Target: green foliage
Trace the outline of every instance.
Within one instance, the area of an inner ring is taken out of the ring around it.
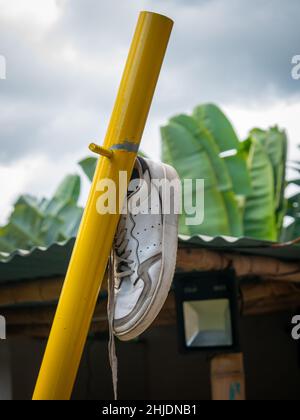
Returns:
[[[80,194],[81,186],[81,180],[79,175],[68,175],[61,183],[51,199],[38,199],[29,195],[24,195],[19,198],[14,205],[13,211],[6,225],[0,228],[0,262],[1,260],[1,253],[11,253],[18,249],[29,250],[36,246],[43,247],[47,247],[56,242],[62,242],[76,236],[83,213],[83,209],[77,205]],[[92,181],[97,163],[98,159],[94,157],[89,157],[78,163],[91,182]]]
[[[248,159],[249,169],[251,176],[252,193],[246,197],[244,217],[244,234],[247,236],[261,239],[276,240],[278,235],[277,232],[275,219],[274,198],[274,179],[272,166],[268,156],[261,143],[253,137],[250,137],[249,142],[249,155]]]
[[[89,157],[85,159],[84,159],[79,162],[79,164],[83,171],[90,181],[94,180],[93,179],[96,168],[96,167],[98,160],[96,157]]]
[[[217,106],[209,104],[196,107],[191,116],[181,114],[172,118],[166,126],[161,128],[162,142],[162,160],[174,166],[182,179],[205,179],[205,222],[199,226],[186,226],[184,213],[180,219],[180,232],[187,235],[202,234],[213,236],[221,235],[240,236],[248,236],[260,239],[277,240],[280,236],[283,218],[286,213],[293,218],[293,223],[284,231],[282,239],[289,240],[300,236],[300,193],[293,196],[287,201],[284,197],[287,147],[286,134],[275,127],[267,131],[256,129],[251,131],[247,140],[240,142],[231,123]],[[81,181],[79,175],[69,175],[62,182],[51,199],[40,199],[27,195],[21,196],[16,202],[12,213],[6,225],[0,228],[0,252],[10,253],[18,249],[29,250],[36,246],[49,247],[52,243],[64,241],[76,235],[83,211],[78,205],[81,186]],[[90,181],[92,181],[98,160],[96,157],[88,157],[78,163]],[[188,202],[194,203],[194,197],[200,194],[195,183]],[[300,175],[300,162],[294,162],[294,168]],[[289,182],[299,186],[300,178]]]
[[[45,199],[39,200],[37,198],[26,195],[21,196],[14,205],[14,209],[6,226],[0,228],[0,251],[9,253],[19,249],[29,250],[36,246],[47,247],[55,242],[64,241],[76,235],[83,211],[77,204],[80,192],[80,185],[81,183],[79,175],[68,175],[59,186],[54,195],[50,200]]]
[[[201,128],[195,118],[184,115],[181,115],[170,120],[169,124],[161,128],[162,140],[162,160],[174,166],[177,170],[181,179],[205,179],[205,214],[210,216],[205,218],[204,223],[200,226],[186,226],[185,221],[186,214],[182,215],[180,221],[180,232],[189,235],[202,233],[208,235],[214,235],[216,231],[224,235],[230,235],[234,232],[238,235],[242,235],[242,222],[237,200],[234,196],[232,182],[226,167],[224,160],[219,157],[219,149],[210,132]],[[197,193],[195,184],[192,192],[193,198]],[[188,202],[193,202],[190,198]]]
[[[287,200],[287,206],[286,215],[291,217],[292,221],[288,227],[283,231],[281,240],[286,241],[290,241],[300,237],[300,192],[298,192],[293,195]],[[288,182],[288,185],[300,186],[300,178],[294,178]],[[294,171],[300,176],[300,161],[298,162],[294,162],[293,167]]]
[[[288,199],[287,215],[293,218],[292,223],[283,231],[282,238],[283,241],[286,242],[300,237],[300,193],[297,193]]]
[[[286,206],[286,201],[284,197],[287,143],[286,134],[275,127],[267,131],[256,129],[251,131],[249,139],[241,143],[230,122],[217,106],[209,104],[196,107],[191,116],[181,115],[171,118],[168,124],[161,128],[162,144],[162,160],[176,168],[181,178],[205,179],[205,216],[203,224],[199,226],[185,226],[185,214],[181,217],[180,226],[180,232],[184,234],[229,235],[234,236],[250,236],[258,239],[275,240],[279,238]],[[192,193],[194,198],[197,193],[194,189]]]
[[[280,231],[282,226],[287,204],[285,197],[285,186],[286,188],[285,180],[286,172],[287,150],[288,143],[286,134],[284,131],[280,131],[278,127],[274,127],[266,131],[258,129],[255,129],[250,132],[251,137],[256,138],[264,148],[271,163],[273,172],[274,182],[274,198],[275,212],[276,226],[280,233]]]
[[[232,125],[223,112],[216,105],[212,104],[205,104],[199,106],[195,108],[193,112],[193,116],[202,130],[207,130],[211,134],[215,141],[221,153],[230,150],[235,150],[239,148],[239,141],[237,135],[234,130]]]

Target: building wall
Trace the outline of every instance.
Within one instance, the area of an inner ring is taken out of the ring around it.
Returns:
[[[210,364],[207,355],[200,353],[184,355],[178,353],[176,327],[162,327],[148,331],[140,341],[131,343],[118,343],[119,371],[119,399],[190,399],[205,400],[210,399]],[[241,338],[243,345],[245,361],[247,396],[251,400],[280,400],[300,399],[300,377],[298,345],[290,339],[289,323],[292,315],[284,313],[273,315],[243,318],[241,322]],[[106,338],[88,341],[73,395],[73,399],[112,399],[112,388],[108,360]],[[11,354],[13,387],[13,399],[30,399],[45,345],[45,341],[15,338],[8,340]]]
[[[0,341],[0,400],[9,400],[13,397],[12,396],[11,370],[10,355],[9,347],[5,341],[1,340]]]

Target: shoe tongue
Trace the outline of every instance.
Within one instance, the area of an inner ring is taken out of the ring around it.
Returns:
[[[132,175],[131,180],[138,179],[140,178],[140,174],[137,168],[134,168]]]
[[[131,183],[133,180],[138,185],[140,177],[140,174],[137,168],[134,168],[131,179]],[[132,194],[133,192],[129,190],[127,192],[127,198],[129,198]]]
[[[127,192],[127,199],[129,200],[137,191],[140,187],[142,183],[143,179],[143,168],[141,163],[142,161],[140,157],[137,157],[129,185],[129,188]]]
[[[149,185],[145,179],[143,179],[141,183],[137,189],[128,197],[128,209],[129,213],[137,214],[142,213],[145,211],[147,212],[149,207]]]

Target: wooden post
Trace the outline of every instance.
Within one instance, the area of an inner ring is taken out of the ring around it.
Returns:
[[[212,359],[211,364],[211,374],[212,396],[212,400],[223,401],[243,401],[246,399],[245,390],[245,377],[242,353],[237,354],[219,355]]]

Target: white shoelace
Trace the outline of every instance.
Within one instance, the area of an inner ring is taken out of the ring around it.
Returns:
[[[118,237],[118,241],[115,242],[114,247],[116,252],[112,251],[109,262],[108,273],[108,302],[107,309],[109,329],[109,339],[108,348],[109,358],[112,374],[112,378],[114,395],[114,399],[117,400],[118,394],[118,361],[116,353],[115,338],[113,331],[113,326],[115,307],[115,286],[119,288],[123,279],[133,274],[133,272],[130,266],[133,262],[129,257],[132,251],[125,251],[129,241],[125,239],[126,229],[119,231]],[[119,271],[114,270],[117,266]]]

